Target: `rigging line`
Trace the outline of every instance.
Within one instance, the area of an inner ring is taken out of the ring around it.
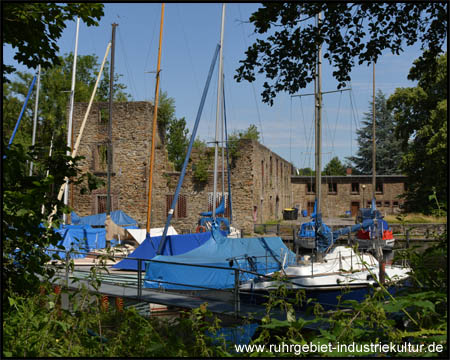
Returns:
[[[187,50],[188,56],[193,74],[194,76],[194,80],[197,90],[199,97],[201,93],[201,89],[199,84],[198,79],[197,73],[195,68],[192,55],[190,50],[188,38],[186,36],[185,26],[184,25],[183,18],[181,15],[179,5],[180,4],[176,3],[177,14],[179,19],[179,23],[181,26],[184,39],[184,42]]]
[[[257,99],[255,87],[253,82],[251,82],[252,90],[256,107],[258,120],[259,121],[261,137],[261,141],[264,146],[264,140],[263,129],[260,112]],[[245,47],[248,48],[248,47],[243,26],[244,23],[242,19],[240,4],[238,2],[239,19],[241,22],[241,26],[240,26],[243,39]]]
[[[353,100],[352,102],[353,96],[353,91],[350,91],[350,96],[349,94],[350,100],[350,102],[352,111],[352,115],[353,119],[351,120],[350,119],[351,124],[351,128],[352,128],[352,120],[355,122],[356,127],[355,130],[356,132],[359,129],[357,120],[356,116],[358,116],[357,112],[355,116],[355,112],[356,110],[355,108]],[[353,141],[352,137],[350,142],[351,146],[351,150],[350,148],[351,154],[351,156],[353,156],[352,145]],[[351,137],[353,134],[353,130],[351,129]]]
[[[292,157],[291,153],[292,147],[292,96],[290,99],[290,122],[289,145],[289,162],[292,163]]]
[[[147,68],[149,61],[150,53],[153,48],[153,42],[155,38],[156,30],[156,28],[159,23],[157,20],[158,14],[159,16],[159,11],[154,11],[153,26],[152,35],[150,39],[144,64],[143,73],[147,71],[151,71],[153,69],[149,69]],[[144,99],[152,99],[154,95],[154,94],[151,93],[152,90],[149,90],[148,85],[147,81],[144,81]],[[155,89],[155,86],[152,81],[152,85],[151,89]],[[147,96],[147,94],[150,92],[151,95]]]
[[[121,45],[119,50],[121,55],[124,60],[125,68],[126,70],[129,83],[131,89],[134,93],[134,99],[137,99],[137,93],[134,79],[132,73],[131,73],[127,55],[127,51],[126,53],[125,48],[124,42],[121,36],[121,31],[117,31],[118,36],[120,44]],[[115,30],[119,30],[118,28]]]

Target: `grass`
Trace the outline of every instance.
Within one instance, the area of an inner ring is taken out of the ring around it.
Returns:
[[[418,213],[409,213],[411,214],[393,215],[388,215],[384,218],[388,223],[393,224],[398,224],[403,222],[408,223],[446,223],[448,218],[444,217],[429,216]]]

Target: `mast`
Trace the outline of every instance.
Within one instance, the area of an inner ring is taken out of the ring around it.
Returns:
[[[375,61],[373,64],[373,102],[372,106],[373,114],[373,124],[372,129],[373,133],[372,138],[372,145],[373,149],[372,154],[372,190],[373,194],[372,199],[375,200],[376,186],[376,126],[375,105]]]
[[[215,143],[214,175],[213,196],[213,205],[212,216],[214,220],[216,216],[216,207],[217,185],[218,156],[218,148],[219,128],[219,124],[221,104],[222,83],[223,63],[223,41],[224,31],[225,9],[225,3],[223,3],[222,6],[221,32],[220,39],[220,52],[219,59],[218,82],[217,99],[216,120]]]
[[[77,52],[78,47],[79,27],[80,19],[81,18],[77,17],[76,33],[74,55],[73,60],[72,79],[71,86],[70,103],[68,124],[67,145],[71,150],[73,145],[73,137],[72,133],[73,127],[73,117],[74,97],[76,74]],[[69,188],[68,185],[68,178],[66,184],[64,195],[64,203],[67,207],[68,203]],[[65,225],[67,222],[67,215],[63,213],[63,221]],[[71,155],[71,151],[67,151],[67,155],[69,156]]]
[[[36,133],[37,123],[37,117],[38,109],[39,95],[40,83],[41,67],[42,66],[38,65],[37,87],[36,94],[35,107],[34,112],[33,123],[32,142],[32,146],[36,145],[35,144]],[[29,172],[29,176],[32,176],[33,168],[33,161],[31,161],[30,166]]]
[[[315,175],[316,197],[316,216],[321,213],[321,139],[322,135],[321,118],[322,103],[321,82],[321,73],[322,69],[321,64],[321,58],[322,52],[321,45],[319,45],[317,57],[316,69],[315,86],[315,96],[316,100],[315,117],[315,169],[316,173]],[[321,20],[321,13],[319,13],[316,19],[317,23],[317,27],[319,27]]]
[[[161,12],[160,33],[159,42],[158,57],[156,78],[155,101],[153,115],[152,129],[151,152],[149,178],[148,202],[147,215],[147,225],[146,229],[147,233],[150,233],[151,217],[152,185],[153,172],[155,157],[154,155],[155,151],[155,145],[157,122],[157,116],[159,96],[160,65],[161,60],[162,40],[164,13],[165,5],[166,4],[162,3]]]
[[[111,183],[112,161],[112,112],[113,98],[114,68],[115,46],[115,31],[118,24],[114,23],[112,25],[111,55],[110,81],[109,98],[109,110],[108,133],[107,158],[107,210],[105,214],[110,215],[111,209]]]

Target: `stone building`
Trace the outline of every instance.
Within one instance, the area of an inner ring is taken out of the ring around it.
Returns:
[[[306,176],[293,176],[294,168],[290,163],[257,141],[251,140],[240,140],[239,154],[234,160],[231,175],[233,225],[246,233],[253,232],[253,224],[282,219],[283,209],[297,206],[301,209],[312,209],[314,202],[314,179]],[[148,102],[124,102],[113,104],[112,131],[112,164],[111,187],[112,210],[122,210],[138,221],[142,227],[146,227],[147,217],[149,164],[150,160],[153,106]],[[179,231],[186,232],[195,231],[201,212],[213,210],[213,153],[210,149],[202,153],[194,148],[171,224]],[[86,157],[79,165],[83,173],[88,172],[107,180],[107,169],[108,103],[93,103],[77,154]],[[371,198],[371,176],[335,176],[322,178],[323,211],[324,217],[341,215],[350,210],[354,212]],[[165,224],[180,174],[168,160],[167,151],[157,131],[152,197],[151,227],[161,227]],[[80,194],[80,186],[71,186],[69,205],[81,216],[105,212],[107,192],[106,186],[87,194]],[[377,206],[384,212],[393,212],[402,204],[397,196],[403,192],[405,178],[401,176],[377,176],[379,187],[377,191]],[[88,103],[76,103],[74,107],[73,132],[75,139],[87,109]],[[199,181],[194,175],[200,159],[207,160],[207,177]],[[222,171],[219,169],[217,189],[220,197],[222,193]],[[227,176],[225,172],[225,198],[228,198]]]
[[[323,176],[321,185],[322,213],[324,217],[337,217],[343,215],[349,210],[354,217],[360,207],[370,207],[373,193],[372,186],[372,175],[349,175],[343,176]],[[395,214],[403,204],[403,200],[398,197],[404,192],[406,176],[398,175],[376,175],[376,207],[384,214]],[[292,176],[292,185],[295,205],[302,209],[307,210],[308,214],[312,213],[314,207],[315,195],[315,178],[310,176]]]
[[[264,146],[253,140],[241,140],[239,146],[239,154],[231,171],[232,211],[232,224],[247,233],[253,231],[253,224],[281,218],[283,208],[292,206],[292,195],[290,178],[293,170],[291,164]],[[180,198],[172,222],[176,229],[184,229],[193,231],[197,225],[200,212],[212,210],[213,202],[213,155],[211,151],[209,155],[199,154],[194,151],[191,157],[193,159],[189,167],[180,194]],[[167,180],[167,189],[165,205],[165,212],[158,211],[157,217],[162,216],[164,219],[170,206],[179,176],[179,172],[166,172],[164,176]],[[196,165],[198,158],[209,156],[208,180],[201,182],[195,180],[192,168]],[[222,171],[220,170],[218,176],[218,183],[217,188],[218,196],[222,196]],[[228,199],[227,175],[225,171],[225,199]],[[226,205],[226,216],[229,212]],[[215,201],[218,206],[219,197]]]
[[[146,223],[148,185],[148,176],[151,145],[151,128],[153,109],[152,103],[146,102],[123,102],[113,104],[112,127],[112,157],[113,161],[111,179],[111,210],[122,210],[141,223]],[[108,103],[93,103],[85,127],[79,149],[77,154],[86,157],[80,163],[82,172],[89,172],[107,181],[107,149],[109,109]],[[81,216],[106,212],[107,186],[95,190],[90,194],[80,194],[80,187],[76,186],[71,188],[69,205]],[[158,136],[157,141],[153,184],[160,184],[164,181],[162,175],[166,168],[167,164],[165,151]],[[87,109],[88,103],[76,103],[74,107],[73,122],[73,133],[76,138]]]

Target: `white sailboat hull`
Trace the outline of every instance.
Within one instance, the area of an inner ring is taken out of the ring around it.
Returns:
[[[351,248],[343,246],[337,246],[319,262],[302,262],[287,267],[284,272],[287,278],[286,286],[290,289],[321,290],[333,290],[359,288],[365,287],[376,284],[376,279],[379,275],[379,262],[370,254],[361,254],[357,255]],[[241,290],[251,290],[255,291],[266,290],[275,290],[282,282],[261,277],[248,282],[241,286]],[[385,271],[386,279],[396,282],[406,279],[410,270],[409,268],[393,266],[386,266]]]

